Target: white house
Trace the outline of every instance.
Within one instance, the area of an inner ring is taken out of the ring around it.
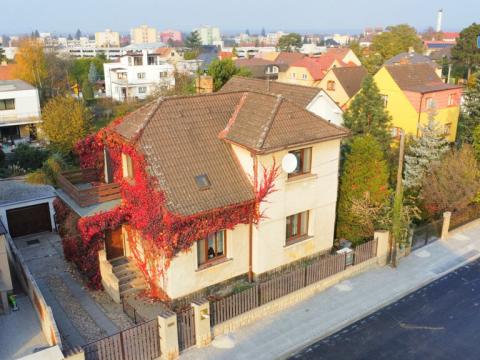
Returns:
[[[27,140],[36,138],[36,124],[41,123],[41,116],[38,90],[30,84],[20,80],[0,80],[0,142],[7,143],[19,139]]]
[[[161,55],[143,50],[140,52],[131,52],[119,58],[119,62],[113,63],[105,63],[104,68],[106,95],[118,101],[124,101],[130,99],[144,99],[159,90],[167,90],[171,88],[175,85],[174,72],[175,69],[173,65],[161,60]]]
[[[234,76],[222,87],[221,92],[243,91],[247,90],[281,95],[293,102],[297,105],[308,110],[326,120],[334,124],[339,125],[343,125],[343,111],[340,107],[324,90],[317,87],[304,86],[252,78]]]

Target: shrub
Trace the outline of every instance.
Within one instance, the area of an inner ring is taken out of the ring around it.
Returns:
[[[16,148],[13,154],[12,162],[17,165],[21,168],[30,171],[39,169],[43,164],[43,163],[48,157],[48,151],[43,149],[35,148],[27,144],[19,144]]]

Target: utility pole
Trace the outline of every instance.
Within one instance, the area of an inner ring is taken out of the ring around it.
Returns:
[[[395,197],[394,201],[400,197],[402,193],[403,181],[402,173],[403,173],[404,152],[405,142],[405,135],[403,130],[401,130],[400,140],[399,159],[398,167],[397,172],[397,180]],[[397,266],[397,241],[400,240],[396,238],[396,234],[392,231],[392,246],[391,253],[392,265],[395,269]]]

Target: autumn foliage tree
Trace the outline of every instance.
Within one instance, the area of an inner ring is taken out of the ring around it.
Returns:
[[[464,208],[472,202],[480,190],[480,173],[472,146],[468,145],[464,145],[460,150],[455,149],[445,155],[440,162],[433,165],[428,175],[424,177],[422,189],[420,194],[423,201],[424,207],[430,216],[435,217],[446,211],[454,211]]]
[[[14,76],[19,79],[23,80],[39,88],[42,88],[43,83],[48,75],[43,45],[35,39],[29,38],[25,38],[20,41],[15,59],[16,64]]]
[[[43,123],[40,128],[49,141],[51,149],[56,152],[66,155],[70,153],[76,143],[87,135],[91,129],[91,115],[82,102],[77,100],[70,96],[58,96],[50,100],[45,106],[42,112]]]
[[[340,182],[340,188],[337,215],[337,225],[336,230],[338,238],[345,238],[354,243],[358,243],[374,235],[372,230],[377,222],[381,221],[382,208],[388,205],[390,191],[388,184],[389,173],[382,149],[377,140],[370,135],[356,137],[351,146],[351,151],[347,156]],[[366,222],[365,213],[366,208],[370,209],[367,213],[371,215]]]
[[[235,75],[244,76],[250,76],[251,72],[245,68],[238,68],[235,64],[232,59],[227,58],[222,60],[213,60],[208,69],[208,74],[213,77],[215,91],[219,90],[230,78]]]

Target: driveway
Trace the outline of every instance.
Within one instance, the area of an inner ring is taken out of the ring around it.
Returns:
[[[123,313],[121,305],[115,303],[103,292],[92,292],[85,287],[79,274],[75,268],[64,259],[60,237],[55,233],[48,232],[15,238],[14,242],[22,254],[28,266],[39,286],[47,302],[51,307],[65,347],[70,348],[82,345],[116,333],[121,329],[132,325],[130,319]]]

